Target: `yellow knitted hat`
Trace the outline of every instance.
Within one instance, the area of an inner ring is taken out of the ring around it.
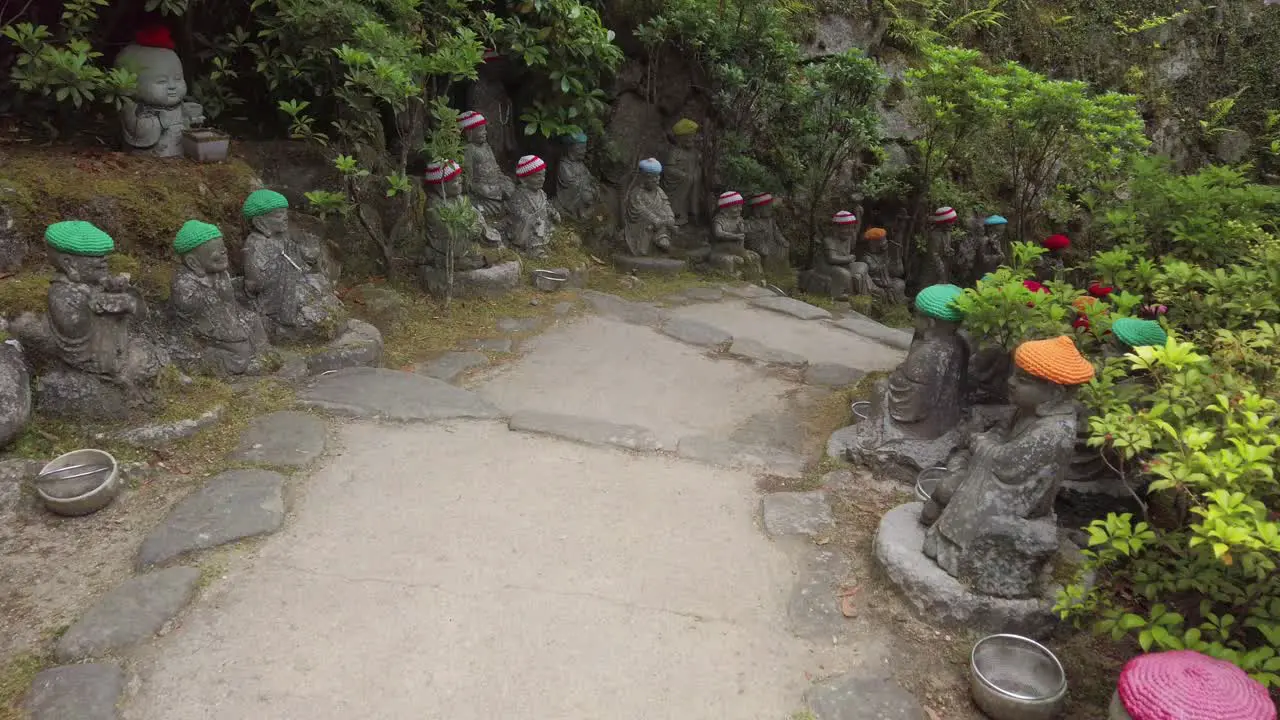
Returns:
[[[1061,385],[1078,385],[1086,383],[1093,379],[1095,374],[1093,366],[1079,352],[1071,338],[1064,335],[1050,339],[1025,342],[1017,347],[1014,353],[1014,361],[1017,367],[1036,377]]]
[[[699,129],[699,124],[689,118],[683,118],[675,123],[672,129],[672,133],[677,136],[685,136],[695,134]]]

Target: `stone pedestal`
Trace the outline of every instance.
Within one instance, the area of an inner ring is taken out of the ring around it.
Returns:
[[[6,446],[20,434],[30,418],[32,406],[29,371],[22,352],[16,340],[0,343],[0,448]]]
[[[102,377],[59,366],[51,368],[39,377],[37,385],[37,404],[42,413],[51,417],[77,421],[103,422],[125,420],[137,414],[144,402],[137,394]]]
[[[454,273],[452,295],[456,298],[495,298],[506,294],[520,285],[521,279],[521,265],[519,261],[510,261],[489,267]],[[435,296],[444,297],[448,287],[448,277],[446,271],[430,266],[423,266],[420,277],[425,289]]]
[[[621,272],[627,273],[674,276],[679,274],[687,268],[687,263],[683,260],[670,257],[644,257],[618,254],[613,256],[615,267]]]

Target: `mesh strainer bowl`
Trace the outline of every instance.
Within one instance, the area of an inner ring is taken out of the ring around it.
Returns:
[[[981,710],[994,720],[1050,720],[1059,717],[1065,705],[1067,686],[1065,671],[1056,656],[1042,645],[1028,638],[1010,634],[998,634],[985,637],[976,643],[971,654],[970,686],[974,700]]]

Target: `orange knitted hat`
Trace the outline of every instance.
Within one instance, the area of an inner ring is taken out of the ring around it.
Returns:
[[[864,238],[870,241],[876,241],[883,240],[887,234],[885,229],[878,227],[873,227],[864,232]]]
[[[1086,383],[1093,379],[1095,374],[1093,366],[1081,355],[1071,338],[1067,336],[1061,336],[1051,339],[1026,342],[1018,346],[1014,353],[1014,361],[1017,366],[1032,375],[1060,385],[1078,385]]]
[[[1098,302],[1097,298],[1090,296],[1082,296],[1077,298],[1072,302],[1073,306],[1078,312],[1083,313],[1089,308]]]

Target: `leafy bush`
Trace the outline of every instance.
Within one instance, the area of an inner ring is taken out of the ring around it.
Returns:
[[[1044,247],[1016,241],[1012,246],[1013,253],[1010,265],[1002,267],[980,280],[956,299],[955,304],[966,315],[963,324],[979,346],[998,345],[1010,350],[1026,340],[1070,334],[1072,321],[1076,314],[1070,303],[1081,293],[1065,283],[1051,283],[1046,286],[1049,292],[1033,292],[1024,283],[1031,275],[1031,266],[1035,259],[1045,252]]]

